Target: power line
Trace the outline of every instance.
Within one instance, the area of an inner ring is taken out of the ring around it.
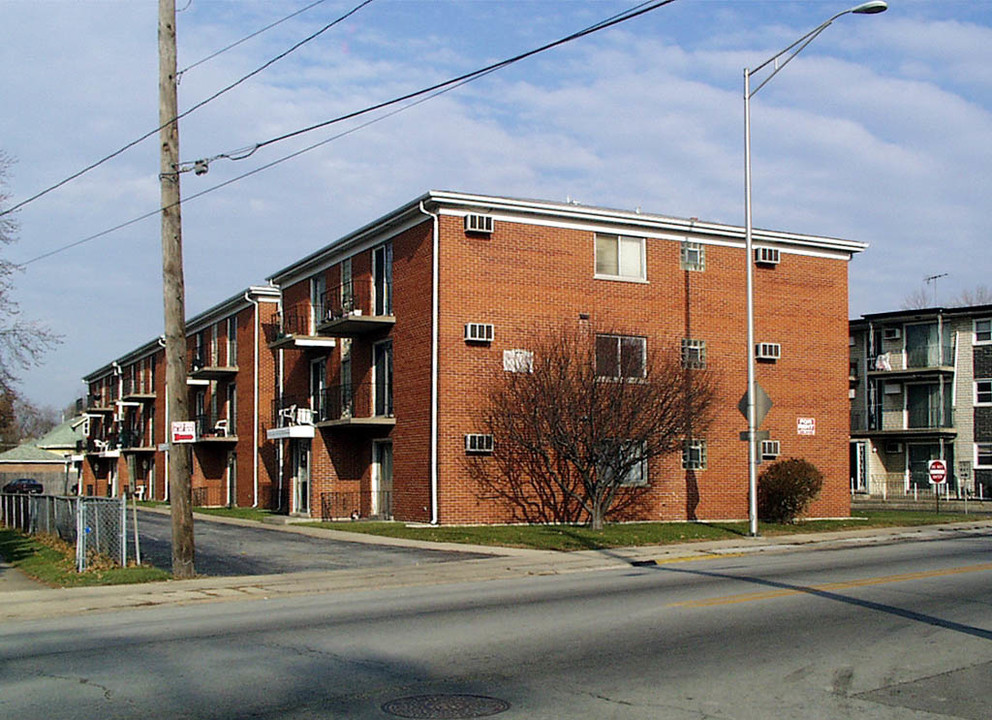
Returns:
[[[256,69],[181,113],[177,117],[132,141],[117,150],[42,191],[0,212],[1,217],[17,210],[78,178],[121,154],[159,132],[165,127],[185,117],[249,79],[346,19],[374,1],[375,0],[364,0],[360,4],[297,43],[290,48],[271,59]]]
[[[633,7],[575,33],[537,48],[468,73],[380,103],[318,123],[245,147],[193,162],[186,162],[180,164],[191,168],[195,165],[202,167],[216,159],[244,160],[251,156],[261,148],[351,119],[428,94],[448,86],[456,86],[551,49],[634,18],[673,2],[676,0],[649,0]]]
[[[413,101],[390,112],[320,141],[186,197],[177,204],[187,203],[300,156],[322,146],[358,131],[499,70],[508,65],[560,45],[634,18],[674,2],[676,0],[650,0],[571,35],[542,47],[422,90],[321,124],[322,127],[409,100]],[[23,267],[87,243],[154,216],[174,205],[149,212],[108,229],[34,257],[19,265]],[[266,142],[268,144],[316,129],[315,126]]]
[[[184,73],[207,62],[253,38],[327,1],[328,0],[317,0],[310,4],[224,47],[191,64],[177,72],[177,82],[180,81]]]

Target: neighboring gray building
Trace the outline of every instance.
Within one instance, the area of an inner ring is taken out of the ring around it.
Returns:
[[[928,472],[929,460],[943,459],[950,472],[945,486],[948,496],[992,497],[992,305],[956,308],[931,308],[864,315],[850,322],[851,492],[887,497],[932,492]]]
[[[63,422],[37,440],[29,440],[12,449],[0,454],[0,484],[22,477],[31,477],[43,483],[47,494],[70,494],[78,487],[83,457],[81,451],[85,437],[85,418],[78,417],[70,421]]]

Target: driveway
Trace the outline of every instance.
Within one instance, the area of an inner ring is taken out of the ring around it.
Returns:
[[[249,527],[210,521],[199,516],[194,520],[195,564],[197,574],[215,576],[266,575],[298,572],[415,565],[487,557],[477,553],[434,550],[371,544],[312,537],[265,526]],[[138,510],[141,559],[163,569],[171,570],[171,521],[169,515]]]

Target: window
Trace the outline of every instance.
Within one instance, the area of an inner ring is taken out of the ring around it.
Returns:
[[[992,319],[979,319],[974,321],[974,343],[985,343],[992,342]]]
[[[706,469],[707,461],[707,454],[706,441],[703,439],[691,439],[685,441],[683,448],[682,461],[682,468],[689,470],[699,470]]]
[[[519,349],[503,350],[503,368],[505,372],[524,373],[529,373],[533,372],[533,352]]]
[[[227,319],[227,365],[231,367],[237,366],[237,317],[233,316]]]
[[[596,373],[598,377],[619,378],[645,378],[646,346],[646,338],[640,337],[612,335],[597,335],[595,351],[596,355]]]
[[[706,345],[705,341],[696,339],[682,338],[682,365],[686,368],[706,368]]]
[[[705,270],[705,248],[699,243],[686,241],[682,243],[681,249],[680,264],[682,270],[697,271],[701,271]]]
[[[595,241],[596,276],[641,280],[646,278],[644,257],[645,253],[645,240],[640,238],[618,235],[596,234]]]
[[[992,467],[992,443],[976,443],[975,448],[975,463],[976,467]]]
[[[618,447],[619,451],[614,459],[616,466],[623,470],[623,476],[620,485],[630,487],[646,486],[648,482],[648,465],[647,460],[644,456],[643,443],[638,442],[613,440],[609,449],[612,456],[612,450]],[[598,469],[606,482],[612,482],[615,475],[615,468],[608,464]]]

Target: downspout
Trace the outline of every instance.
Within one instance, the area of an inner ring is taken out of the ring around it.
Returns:
[[[169,476],[169,453],[171,429],[169,411],[169,404],[168,385],[164,383],[164,390],[165,394],[164,421],[163,453],[164,459],[164,485],[163,500],[168,503],[170,499]],[[159,346],[164,349],[165,345],[165,341],[164,336],[159,336],[157,340]]]
[[[260,329],[259,302],[253,298],[250,291],[246,291],[245,299],[254,306],[253,372],[253,502],[252,507],[257,509],[259,494],[259,355],[259,345]]]
[[[424,214],[430,216],[433,221],[432,254],[432,286],[431,349],[431,429],[430,462],[431,525],[439,525],[438,492],[438,373],[439,341],[439,215],[428,211],[423,201],[420,201],[420,211]]]

